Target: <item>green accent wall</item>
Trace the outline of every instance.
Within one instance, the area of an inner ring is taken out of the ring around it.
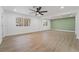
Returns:
[[[56,30],[60,29],[58,30],[64,30],[75,31],[75,17],[70,17],[66,18],[63,18],[51,20],[51,28],[54,29],[58,29]]]

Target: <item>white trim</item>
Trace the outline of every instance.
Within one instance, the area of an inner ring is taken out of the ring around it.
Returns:
[[[31,33],[40,32],[45,31],[49,31],[49,29],[45,30],[42,30],[30,32],[26,32],[18,33],[8,34],[4,37],[8,36],[12,36],[14,35],[25,34]]]
[[[75,36],[77,37],[75,38],[79,40],[79,36]]]
[[[2,42],[2,38],[0,38],[0,45]]]
[[[79,37],[77,37],[75,38],[79,40]]]
[[[58,29],[52,29],[58,31],[70,32],[76,32],[74,31],[66,30]]]
[[[78,39],[79,41],[79,35],[76,35],[76,39]]]

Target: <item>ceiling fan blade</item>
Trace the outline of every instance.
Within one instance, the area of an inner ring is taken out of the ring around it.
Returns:
[[[34,14],[36,12],[29,12],[29,14]]]
[[[45,14],[40,14],[43,15]]]
[[[41,13],[40,13],[38,14],[45,15]]]
[[[40,11],[42,7],[39,7],[39,9]]]
[[[36,8],[38,6],[33,6],[33,8]]]
[[[43,15],[45,14],[42,14],[40,11],[39,14]]]
[[[41,10],[42,7],[38,7],[40,8],[37,8],[37,11]]]
[[[35,12],[36,11],[32,9],[28,9],[30,10]]]
[[[42,13],[49,12],[47,11],[39,11]]]

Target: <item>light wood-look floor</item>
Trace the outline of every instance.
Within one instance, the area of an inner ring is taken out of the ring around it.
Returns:
[[[79,42],[76,38],[75,40],[75,33],[70,32],[66,32],[52,31],[46,31],[42,32],[33,33],[29,34],[21,35],[14,36],[6,37],[0,46],[0,51],[3,52],[75,52],[79,51]]]

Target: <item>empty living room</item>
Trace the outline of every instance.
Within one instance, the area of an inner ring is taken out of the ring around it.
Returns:
[[[79,6],[0,6],[0,52],[79,52]]]

